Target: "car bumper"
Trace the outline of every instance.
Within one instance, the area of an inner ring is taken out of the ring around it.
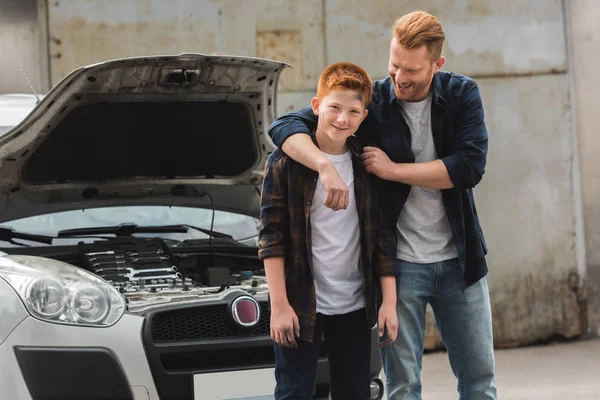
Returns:
[[[0,325],[0,393],[11,393],[10,398],[16,400],[58,399],[67,400],[88,400],[100,398],[107,400],[181,400],[237,398],[253,395],[274,393],[273,360],[259,351],[272,350],[272,343],[268,337],[245,338],[207,342],[154,344],[149,336],[149,322],[152,318],[126,314],[115,325],[105,328],[90,328],[44,322],[28,316],[18,296],[0,279],[1,315],[7,315],[11,325]],[[200,358],[218,357],[239,352],[260,360],[244,364],[242,368],[234,363],[213,368],[203,368],[197,363]],[[328,367],[326,357],[319,359],[317,374],[317,388],[326,396],[328,385]],[[376,379],[381,369],[379,351],[373,346],[371,376]],[[179,356],[192,355],[182,364],[176,364]]]
[[[100,392],[105,399],[159,400],[143,347],[140,333],[144,318],[126,315],[117,324],[108,328],[86,328],[47,323],[28,317],[17,326],[0,347],[0,360],[2,360],[2,374],[0,374],[0,392],[15,394],[10,397],[16,400],[35,400],[44,398],[78,399],[82,400],[96,398]],[[116,388],[108,393],[105,388],[112,386]]]
[[[18,400],[57,399],[70,400],[102,399],[107,400],[160,400],[174,398],[169,387],[163,397],[159,397],[141,338],[143,318],[125,315],[119,323],[109,328],[88,328],[64,326],[42,322],[30,317],[23,320],[0,347],[0,358],[2,362],[0,378],[0,393],[11,393],[11,399]],[[246,388],[241,392],[248,395],[259,389],[271,394],[274,386],[272,368],[266,368],[196,374],[191,372],[174,374],[193,385],[188,392],[195,393],[197,398],[210,399],[220,399],[228,390],[232,396],[237,396],[239,388],[230,388],[218,382],[237,382]],[[328,375],[326,358],[319,361],[318,384],[326,388]],[[242,379],[237,378],[241,373]]]

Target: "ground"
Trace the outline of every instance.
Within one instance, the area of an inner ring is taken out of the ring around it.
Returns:
[[[499,399],[506,400],[577,400],[600,399],[600,339],[594,339],[512,349],[496,350],[496,375]],[[441,352],[424,355],[422,376],[423,390],[423,400],[446,400],[457,399],[456,382],[449,365],[446,353]]]

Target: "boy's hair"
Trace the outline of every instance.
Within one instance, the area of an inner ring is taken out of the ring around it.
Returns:
[[[433,61],[438,60],[441,55],[445,34],[442,26],[438,18],[428,13],[421,11],[416,11],[398,18],[393,27],[393,38],[396,38],[399,44],[405,48],[411,50],[426,44]]]
[[[371,99],[372,91],[372,81],[365,69],[355,64],[347,62],[339,62],[330,65],[323,71],[318,82],[317,93],[317,98],[322,99],[335,89],[347,89],[356,91],[365,108],[367,107]]]

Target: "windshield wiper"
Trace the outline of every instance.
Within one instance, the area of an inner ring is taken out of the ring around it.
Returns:
[[[190,229],[195,230],[216,238],[225,238],[232,239],[233,237],[227,234],[203,228],[185,224],[172,225],[142,226],[132,223],[125,223],[116,226],[94,227],[81,228],[62,230],[58,232],[58,237],[65,237],[85,235],[113,234],[118,237],[126,237],[135,234],[145,233],[149,234],[154,233],[187,233]]]
[[[15,242],[14,239],[18,239],[51,245],[53,242],[53,237],[49,236],[28,233],[16,231],[12,228],[8,228],[0,227],[0,241],[2,241],[17,245],[26,246],[26,244]]]

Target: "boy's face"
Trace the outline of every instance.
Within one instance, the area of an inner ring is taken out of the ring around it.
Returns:
[[[334,89],[320,100],[316,97],[312,99],[312,108],[314,113],[319,116],[317,130],[326,135],[329,139],[335,143],[344,143],[347,138],[355,133],[363,120],[367,115],[367,111],[360,96],[357,91],[346,89]]]

